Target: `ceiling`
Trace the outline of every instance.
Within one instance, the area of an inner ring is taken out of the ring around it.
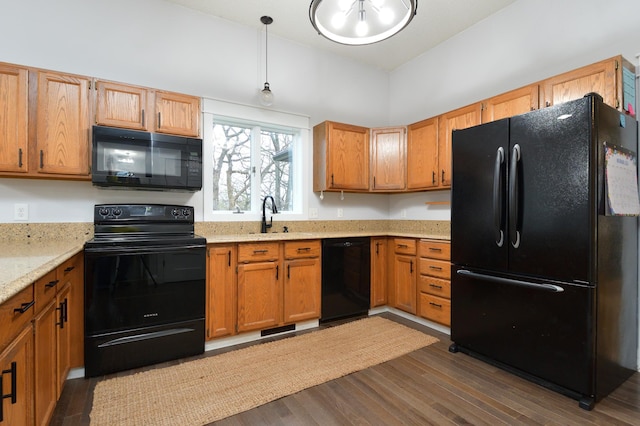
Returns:
[[[309,20],[309,0],[164,0],[250,27],[263,28],[260,17],[266,15],[273,17],[273,22],[269,27],[269,33],[298,43],[338,54],[383,70],[391,71],[444,41],[514,2],[516,0],[418,0],[417,14],[408,26],[400,33],[379,43],[362,46],[346,46],[329,41],[315,31]]]

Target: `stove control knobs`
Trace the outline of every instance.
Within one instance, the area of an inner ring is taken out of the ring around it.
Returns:
[[[172,209],[171,213],[174,218],[178,218],[180,215],[180,209],[176,208]]]
[[[104,217],[108,216],[110,212],[109,209],[102,207],[104,208],[100,208],[98,212],[99,214],[100,215]]]
[[[113,211],[113,215],[117,216],[116,217],[121,215],[122,214],[122,210],[118,208],[115,208]]]
[[[188,209],[183,209],[182,212],[182,214],[185,218],[190,216],[190,210]]]

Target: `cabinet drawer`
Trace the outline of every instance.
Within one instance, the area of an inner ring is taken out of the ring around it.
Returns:
[[[270,243],[246,243],[238,245],[238,262],[247,262],[266,261],[277,260],[279,257],[279,242],[272,242]]]
[[[420,240],[418,248],[418,255],[422,257],[426,257],[435,259],[446,260],[450,260],[450,243],[446,242],[430,240]]]
[[[419,270],[421,275],[427,275],[445,279],[450,279],[451,269],[450,262],[440,260],[436,260],[427,258],[420,258],[419,265]]]
[[[66,261],[57,268],[57,277],[60,281],[59,287],[61,287],[68,282],[72,280],[79,275],[82,268],[83,256],[81,255],[76,255]]]
[[[422,317],[447,326],[450,326],[450,322],[451,304],[450,300],[424,293],[419,293],[419,315]]]
[[[393,241],[393,249],[395,253],[399,254],[403,254],[416,255],[416,240],[412,239],[408,239],[394,238]]]
[[[35,305],[36,311],[38,311],[50,302],[55,296],[57,291],[57,287],[62,285],[57,278],[56,270],[54,270],[37,280],[34,284],[34,289]]]
[[[284,254],[286,259],[307,258],[319,257],[321,252],[321,245],[319,240],[307,240],[303,241],[290,241],[284,243]]]
[[[0,348],[2,348],[28,323],[32,320],[34,313],[34,294],[33,285],[30,285],[7,301],[0,305]]]
[[[445,298],[450,299],[451,285],[450,281],[432,277],[424,275],[420,275],[418,283],[418,291],[434,295]]]

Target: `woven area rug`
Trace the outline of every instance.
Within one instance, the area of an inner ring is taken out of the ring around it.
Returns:
[[[91,425],[197,426],[213,422],[308,388],[390,360],[436,342],[436,338],[380,317],[372,317],[325,329],[261,344],[172,366],[105,380],[95,386],[91,415]]]

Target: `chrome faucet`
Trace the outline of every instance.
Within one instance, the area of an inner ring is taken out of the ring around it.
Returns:
[[[261,229],[261,233],[266,233],[268,228],[271,228],[273,219],[271,216],[270,221],[267,225],[266,219],[265,210],[267,199],[271,199],[271,208],[272,214],[277,214],[278,212],[275,202],[274,198],[272,196],[268,195],[263,199],[262,208],[262,216]]]

